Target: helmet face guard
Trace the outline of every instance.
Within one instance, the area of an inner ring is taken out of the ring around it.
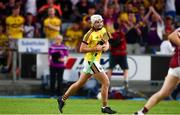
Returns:
[[[91,26],[96,29],[100,29],[104,26],[103,19],[101,15],[95,14],[96,15],[92,15],[90,19],[91,23]]]

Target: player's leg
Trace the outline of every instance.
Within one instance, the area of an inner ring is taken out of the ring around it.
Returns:
[[[107,72],[106,72],[109,79],[110,81],[111,79],[112,73],[112,69],[110,67]]]
[[[128,69],[124,69],[123,71],[124,81],[127,81],[128,83]]]
[[[177,96],[180,91],[180,79],[174,91],[172,92],[171,96],[175,101]]]
[[[63,78],[64,68],[57,68],[57,88],[56,92],[57,96],[61,96],[63,93]]]
[[[160,102],[161,100],[170,95],[175,88],[177,83],[179,79],[179,78],[172,75],[167,75],[167,77],[165,79],[164,83],[162,87],[158,92],[151,96],[147,103],[145,104],[144,108],[140,109],[142,110],[138,112],[144,113],[144,114],[148,112],[148,110],[149,110],[154,106]]]
[[[72,95],[84,85],[91,76],[91,74],[88,74],[82,73],[80,76],[79,80],[71,85],[67,91],[66,91],[64,95],[66,97],[63,97],[63,101],[65,101],[67,97],[70,97],[68,96]]]
[[[128,70],[129,66],[128,68],[127,56],[126,55],[124,56],[119,56],[119,57],[118,61],[119,60],[118,64],[119,64],[123,71],[124,82],[124,86],[127,91],[128,87]]]
[[[54,96],[55,94],[55,86],[56,76],[56,72],[54,67],[50,67],[50,96]]]
[[[7,64],[6,68],[9,70],[10,70],[12,63],[12,51],[8,50],[7,53],[8,53],[7,58]]]
[[[108,76],[104,73],[106,72],[100,72],[95,74],[94,73],[94,77],[101,83],[101,89],[102,103],[102,108],[101,109],[102,113],[114,114],[117,112],[113,110],[109,107],[108,106],[108,96],[109,82]]]
[[[72,84],[65,93],[62,97],[63,98],[60,97],[57,99],[59,107],[59,110],[62,114],[63,111],[62,110],[65,104],[65,102],[68,98],[69,96],[73,95],[76,91],[82,87],[91,76],[91,74],[81,73],[79,80]]]
[[[110,86],[109,80],[107,76],[104,72],[102,72],[94,74],[94,76],[101,84],[101,90],[102,102],[103,102],[102,106],[105,106],[103,107],[107,106],[108,94],[109,84]]]
[[[107,73],[107,75],[109,79],[110,81],[111,79],[112,73],[114,66],[115,68],[116,63],[115,59],[116,60],[114,55],[113,57],[110,53],[109,60],[109,65]]]
[[[165,81],[161,89],[159,90],[161,91],[159,91],[152,96],[145,105],[146,108],[149,109],[150,109],[158,103],[164,98],[168,96],[172,93],[173,89],[175,89],[177,83],[179,78],[176,78],[178,77],[168,75],[165,79]]]
[[[109,80],[108,76],[106,74],[99,63],[95,63],[93,64],[91,69],[93,70],[94,74],[93,76],[101,83],[101,88],[102,104],[102,109],[101,109],[103,113],[113,114],[117,112],[113,110],[109,107],[108,106],[108,101],[107,103],[108,99],[108,92],[110,83]]]

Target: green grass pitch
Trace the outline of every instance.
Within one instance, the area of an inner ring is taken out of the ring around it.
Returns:
[[[0,98],[0,114],[59,114],[56,99],[46,98]],[[101,101],[96,99],[70,99],[68,100],[67,100],[66,104],[63,110],[64,110],[64,114],[102,114],[100,110],[101,106]],[[109,104],[113,109],[117,110],[118,114],[131,114],[131,115],[136,111],[140,109],[145,103],[146,101],[123,100],[109,100]],[[150,114],[180,114],[180,101],[162,101],[162,102],[153,108],[149,113]]]

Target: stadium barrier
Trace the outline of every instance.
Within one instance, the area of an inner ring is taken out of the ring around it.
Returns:
[[[156,81],[163,80],[168,68],[168,62],[170,58],[170,56],[164,55],[128,55],[129,73],[129,79],[132,80],[138,80],[147,81],[154,80]],[[47,51],[48,53],[49,41],[46,39],[39,39],[37,38],[33,39],[27,38],[29,39],[22,39],[18,41],[18,46],[19,62],[19,66],[20,70],[25,67],[20,67],[24,64],[22,64],[21,54],[35,54],[36,56],[36,67],[34,67],[36,72],[36,79],[41,79],[41,76],[49,73],[48,58]],[[75,81],[79,78],[79,74],[82,69],[83,57],[84,54],[80,53],[78,53],[70,52],[70,55],[67,61],[66,68],[64,73],[63,78],[66,81]],[[122,69],[118,66],[117,65],[113,71],[112,78],[112,80],[118,80],[123,78],[122,75]],[[104,69],[107,70],[109,62],[109,57],[108,53],[104,53],[100,61],[100,62],[103,66]],[[20,76],[20,78],[22,74],[21,72]],[[17,78],[12,77],[15,79]]]

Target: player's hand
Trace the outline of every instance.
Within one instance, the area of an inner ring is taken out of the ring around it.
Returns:
[[[59,58],[58,61],[60,62],[64,62],[64,58]]]
[[[109,48],[109,46],[107,45],[103,45],[102,47],[102,51],[104,51],[104,52],[108,50]]]
[[[96,47],[96,51],[103,51],[103,46],[101,45],[97,45]]]
[[[52,28],[52,24],[50,22],[48,25],[49,28]]]

